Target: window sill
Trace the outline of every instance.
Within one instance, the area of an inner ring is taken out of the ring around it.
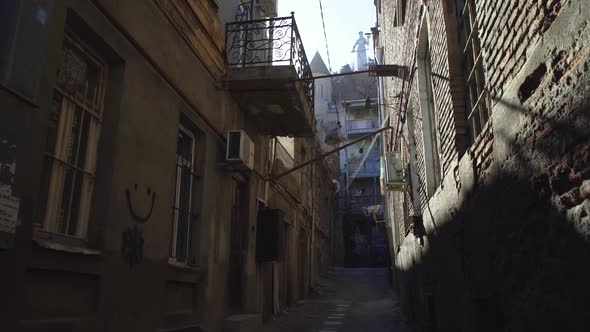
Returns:
[[[47,240],[33,239],[33,243],[39,247],[45,249],[61,252],[63,252],[88,256],[99,256],[103,253],[100,251],[78,246],[64,244],[52,241]]]
[[[200,272],[204,269],[198,266],[190,265],[186,263],[176,261],[175,259],[170,257],[168,260],[168,265],[173,268],[176,269],[185,271],[196,272]]]

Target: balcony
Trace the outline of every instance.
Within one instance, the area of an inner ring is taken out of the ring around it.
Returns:
[[[382,204],[381,195],[362,195],[356,196],[351,194],[349,197],[343,196],[339,197],[339,209],[343,212],[351,214],[367,214],[367,208],[377,205]]]
[[[374,177],[380,176],[380,162],[378,161],[366,160],[362,165],[359,163],[348,163],[348,173],[351,177],[356,174],[355,178]],[[360,164],[360,169],[359,167]]]
[[[377,120],[373,119],[364,119],[360,120],[346,120],[347,134],[349,135],[364,134],[372,132],[376,130],[378,125]]]
[[[294,16],[227,23],[226,29],[226,50],[229,69],[227,85],[241,107],[246,110],[254,118],[261,133],[276,136],[312,136],[315,125],[313,108],[314,88],[313,77],[295,21]]]

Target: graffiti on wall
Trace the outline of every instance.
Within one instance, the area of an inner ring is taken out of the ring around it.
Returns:
[[[126,188],[126,198],[129,211],[131,215],[137,222],[144,223],[148,221],[151,216],[156,199],[156,193],[151,191],[151,188],[148,186],[146,191],[148,204],[149,207],[146,209],[147,211],[142,213],[138,213],[136,208],[133,204],[132,194],[130,190]],[[137,193],[138,191],[138,186],[136,183],[134,186],[134,192]],[[136,194],[140,196],[142,194]],[[140,198],[137,200],[141,200],[141,196]]]
[[[143,244],[144,246],[143,230],[138,227],[140,226],[136,224],[128,227],[122,234],[122,244],[121,253],[123,257],[131,267],[141,262],[143,258]]]
[[[138,191],[138,185],[136,183],[132,191],[126,188],[125,192],[128,210],[131,216],[137,223],[128,227],[122,234],[122,240],[121,255],[126,260],[130,267],[140,263],[143,258],[144,239],[141,224],[145,224],[151,217],[156,200],[156,193],[148,186],[144,195]]]

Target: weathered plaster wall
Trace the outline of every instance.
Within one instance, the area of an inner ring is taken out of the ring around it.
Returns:
[[[219,86],[153,2],[101,2],[122,26],[117,27],[90,1],[55,1],[47,18],[47,51],[40,55],[46,60],[39,78],[39,90],[34,101],[18,98],[1,90],[0,140],[7,134],[16,145],[17,168],[13,193],[22,200],[21,225],[17,228],[15,248],[0,252],[0,266],[11,273],[2,274],[2,293],[7,295],[1,310],[8,315],[0,329],[35,331],[58,329],[81,331],[150,330],[200,324],[214,331],[220,329],[224,318],[229,314],[227,294],[228,284],[233,178],[217,164],[224,159],[224,143],[181,97],[124,34],[124,29],[193,104],[220,130],[244,128],[254,140],[257,148],[255,168],[262,173],[267,159],[266,138],[257,134],[257,129],[234,104],[228,92]],[[73,17],[82,22],[83,34],[100,37],[89,40],[105,57],[109,65],[109,76],[98,156],[97,172],[87,241],[77,241],[80,247],[63,245],[59,238],[33,229],[33,219],[38,196],[50,105],[66,24]],[[202,208],[198,220],[199,233],[194,244],[198,249],[196,269],[169,265],[177,129],[182,114],[199,129],[199,167],[203,190],[199,203]],[[256,197],[264,197],[264,187],[256,176],[246,179],[249,186],[244,283],[244,296],[250,300],[243,305],[253,312],[261,312],[262,301],[256,294],[262,287],[256,284],[260,277],[255,258]],[[121,253],[123,245],[122,234],[131,227],[137,227],[143,236],[143,259],[131,267]],[[132,217],[128,205],[141,212],[150,210],[152,194],[156,198],[149,219],[141,224]],[[27,44],[17,44],[15,54],[27,54]],[[131,193],[131,203],[127,203],[126,190]]]

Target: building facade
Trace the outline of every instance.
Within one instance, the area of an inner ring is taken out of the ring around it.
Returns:
[[[397,76],[380,78],[380,102],[393,130],[382,138],[384,153],[399,152],[407,190],[384,192],[385,210],[391,242],[394,283],[399,289],[403,313],[420,331],[518,331],[585,330],[584,313],[588,307],[584,300],[590,293],[586,280],[590,270],[584,263],[590,256],[588,243],[590,166],[588,95],[588,7],[584,1],[495,1],[475,0],[429,1],[375,0],[379,20],[374,30],[378,65],[396,65]]]
[[[339,194],[340,211],[343,215],[344,261],[344,266],[383,266],[387,264],[388,249],[385,237],[385,226],[381,209],[382,199],[380,184],[380,159],[381,143],[377,136],[372,136],[351,145],[340,152],[340,179],[342,186],[342,190]],[[377,99],[369,99],[369,107],[367,107],[367,99],[353,100],[343,100],[341,106],[344,134],[348,142],[356,140],[379,129],[380,125]]]
[[[315,78],[314,112],[316,121],[317,136],[320,144],[320,149],[318,153],[324,154],[331,153],[322,158],[322,161],[330,172],[330,178],[334,186],[334,192],[337,196],[340,191],[340,184],[337,179],[340,173],[340,152],[332,153],[345,138],[342,128],[342,119],[337,111],[337,100],[335,95],[334,82],[334,77],[316,78],[319,77],[333,75],[318,52],[317,51],[310,63],[310,67]],[[333,265],[342,266],[344,249],[343,245],[342,228],[342,213],[337,213],[338,203],[335,196],[330,203],[334,213],[331,228],[330,245],[332,253],[331,257]]]
[[[313,81],[293,16],[275,20],[277,3],[241,1],[34,1],[4,2],[0,5],[2,36],[0,46],[0,266],[2,330],[11,331],[216,331],[259,322],[303,297],[330,261],[329,238],[332,215],[331,204],[313,204],[313,195],[329,202],[334,189],[326,165],[312,164],[308,170],[281,175],[288,168],[309,159],[318,148],[313,115]],[[246,43],[241,29],[268,32],[268,27],[292,31],[296,35],[286,47],[299,50],[279,59],[277,50],[260,47],[268,38]],[[271,222],[279,244],[268,249],[261,237]],[[291,155],[283,156],[278,136],[294,136]],[[237,150],[228,150],[229,130],[239,130]],[[237,153],[237,161],[228,161],[228,153]],[[256,85],[256,94],[247,90]]]

